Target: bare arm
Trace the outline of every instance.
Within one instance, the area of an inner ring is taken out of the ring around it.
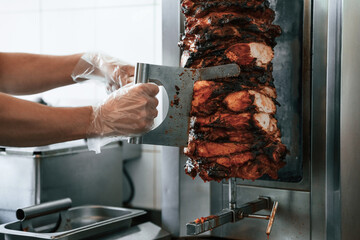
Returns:
[[[66,108],[58,108],[50,107],[35,103],[22,100],[0,93],[0,145],[5,146],[16,146],[20,147],[29,146],[37,146],[78,139],[86,138],[92,115],[92,107]]]
[[[63,56],[54,56],[20,53],[0,53],[0,92],[2,92],[17,95],[22,95],[38,93],[54,88],[67,85],[74,83],[71,77],[71,74],[75,66],[79,60],[82,54]]]

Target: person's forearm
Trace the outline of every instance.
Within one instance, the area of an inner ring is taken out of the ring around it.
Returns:
[[[82,55],[83,54],[79,54],[64,56],[54,56],[33,54],[17,53],[0,53],[0,92],[3,92],[16,95],[32,94],[42,92],[54,88],[67,85],[74,83],[71,77],[71,73]]]
[[[92,112],[92,107],[66,108],[58,108],[50,107],[35,103],[22,100],[0,93],[0,145],[5,146],[13,146],[17,147],[36,146],[46,145],[60,142],[86,138],[88,133],[88,128],[91,120]]]

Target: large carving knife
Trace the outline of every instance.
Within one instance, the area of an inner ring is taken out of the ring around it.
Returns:
[[[240,69],[238,65],[232,64],[218,66],[199,69],[194,69],[175,67],[138,63],[136,67],[134,79],[135,83],[147,83],[151,82],[164,87],[167,93],[169,100],[169,106],[167,114],[162,123],[156,128],[139,137],[128,138],[130,143],[139,144],[146,144],[170,146],[186,146],[188,141],[189,115],[191,109],[191,105],[193,93],[193,89],[195,81],[204,80],[209,80],[221,78],[238,76],[240,73]]]

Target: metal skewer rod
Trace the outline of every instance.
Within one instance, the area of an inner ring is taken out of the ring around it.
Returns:
[[[269,236],[271,232],[274,221],[275,216],[277,211],[278,206],[278,202],[276,200],[273,204],[272,210],[270,216],[269,215],[269,220],[268,225],[266,230],[266,234]]]
[[[234,210],[236,208],[237,196],[237,195],[236,178],[233,178],[229,179],[229,209]]]
[[[257,219],[268,220],[270,219],[270,216],[266,215],[254,214],[246,214],[248,215],[244,215],[244,217],[249,218]]]

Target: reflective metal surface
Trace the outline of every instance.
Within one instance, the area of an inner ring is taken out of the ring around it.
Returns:
[[[284,134],[283,140],[290,144],[292,154],[288,160],[292,169],[297,169],[299,156],[303,159],[302,180],[292,179],[286,181],[284,173],[290,169],[283,170],[280,181],[268,181],[264,179],[255,182],[238,180],[237,195],[237,204],[249,201],[260,194],[270,197],[279,202],[278,214],[272,230],[271,239],[311,239],[315,240],[334,239],[357,239],[359,235],[359,227],[357,204],[360,194],[358,169],[360,168],[358,158],[360,149],[357,145],[360,133],[360,110],[356,107],[360,101],[360,87],[358,79],[360,75],[358,43],[360,31],[356,23],[360,21],[358,11],[360,2],[356,0],[297,0],[293,1],[273,0],[272,5],[276,4],[277,20],[285,31],[278,45],[278,56],[274,60],[274,76],[283,87],[279,89],[282,102],[289,93],[293,94],[292,103],[300,101],[302,106],[287,105],[279,107],[278,118]],[[212,235],[237,239],[266,239],[266,234],[260,230],[266,228],[266,223],[257,219],[247,219],[234,224],[228,224],[212,231]],[[228,184],[224,183],[211,183],[210,200],[212,214],[228,207],[229,199]],[[177,190],[181,191],[186,185],[197,197],[196,187],[191,186],[184,178],[186,183],[181,182]],[[289,64],[280,64],[286,59],[280,59],[286,51],[291,57]],[[289,83],[281,82],[282,74],[295,74],[288,79]],[[303,31],[297,36],[288,34],[290,29]],[[182,179],[181,164],[178,164],[177,177]],[[293,113],[298,112],[302,116],[286,116],[288,110]],[[295,122],[300,119],[302,123],[282,123],[285,119],[290,122],[291,117]],[[197,217],[205,215],[198,211]],[[284,89],[293,89],[285,94]],[[171,61],[179,61],[175,56]],[[300,130],[293,127],[299,124]],[[298,86],[290,85],[296,82]],[[195,181],[194,186],[199,187]]]
[[[88,240],[170,240],[172,239],[170,234],[158,226],[151,222],[145,222],[147,223],[140,224],[132,227],[127,230],[118,232],[116,233],[109,234],[105,236],[99,237],[95,237],[87,239]]]
[[[311,220],[312,226],[311,235],[312,239],[341,239],[341,227],[340,190],[340,160],[339,156],[340,144],[339,140],[340,130],[339,126],[340,122],[339,107],[340,100],[341,38],[342,1],[336,0],[320,0],[314,2],[313,35],[313,75],[312,87],[313,91],[312,102],[312,168],[311,177],[312,181],[311,188]]]
[[[174,236],[186,236],[186,223],[200,216],[208,216],[210,213],[210,184],[204,182],[199,178],[194,181],[184,173],[184,164],[186,159],[179,148],[175,147],[163,147],[162,168],[167,170],[162,171],[162,220],[163,228],[169,232]],[[180,66],[180,48],[176,45],[180,39],[180,34],[183,28],[183,17],[181,14],[179,1],[162,0],[162,28],[163,60],[162,64],[170,66]]]
[[[71,199],[69,198],[65,198],[67,199],[63,199],[44,203],[37,205],[36,205],[29,207],[17,209],[16,214],[17,219],[22,221],[27,220],[38,217],[38,216],[45,215],[69,209],[71,207],[72,203]]]
[[[360,233],[360,223],[359,218],[360,212],[359,208],[353,206],[358,206],[360,195],[360,173],[359,175],[360,163],[359,159],[360,153],[360,110],[359,106],[360,102],[360,83],[359,79],[360,73],[360,66],[359,62],[360,56],[359,46],[360,32],[359,26],[357,26],[360,21],[359,9],[360,7],[360,1],[356,0],[343,0],[343,21],[342,25],[343,29],[342,48],[343,46],[342,59],[341,90],[341,126],[340,145],[341,167],[341,222],[341,236],[343,240],[352,239],[359,239]]]
[[[45,239],[74,240],[87,238],[92,236],[104,234],[110,231],[125,229],[130,227],[132,218],[145,214],[145,211],[139,210],[101,206],[78,206],[80,207],[70,208],[66,213],[67,218],[60,220],[66,222],[67,229],[59,228],[54,232],[45,232],[43,233],[27,231],[22,230],[20,221],[1,225],[0,228],[0,232],[4,234],[7,240],[36,239]]]
[[[0,175],[0,223],[3,223],[16,220],[15,215],[15,211],[19,208],[49,201],[70,197],[73,201],[73,206],[88,204],[97,204],[115,206],[122,206],[122,148],[117,143],[106,146],[101,154],[96,155],[92,152],[89,152],[85,143],[81,142],[76,144],[72,143],[70,148],[67,144],[37,148],[7,148],[0,152],[0,164],[2,173]]]
[[[328,17],[328,37],[327,84],[327,128],[326,133],[327,137],[326,150],[326,205],[326,239],[331,240],[341,239],[341,217],[340,182],[340,99],[341,77],[341,45],[342,31],[341,27],[342,21],[342,0],[329,0]]]
[[[273,71],[274,83],[278,94],[277,101],[282,105],[277,107],[276,117],[278,120],[278,125],[281,131],[282,137],[282,141],[288,148],[290,152],[286,159],[287,165],[279,171],[279,181],[284,182],[299,182],[303,179],[303,162],[309,161],[309,156],[303,153],[303,149],[309,148],[309,143],[304,141],[304,124],[308,121],[309,113],[309,109],[303,106],[307,105],[309,100],[302,95],[310,91],[309,79],[304,75],[303,70],[310,67],[303,57],[303,49],[309,51],[309,43],[302,41],[307,30],[304,25],[304,12],[310,9],[304,9],[304,0],[276,0],[271,2],[271,7],[276,13],[276,18],[274,22],[282,28],[282,34],[276,40],[278,44],[274,49],[275,56],[272,62],[274,67]]]
[[[230,64],[199,69],[194,69],[178,67],[140,63],[137,63],[136,73],[134,78],[136,83],[146,83],[151,82],[163,87],[166,91],[168,98],[169,106],[166,110],[167,114],[164,120],[159,126],[139,137],[128,138],[130,143],[139,144],[147,144],[167,146],[174,146],[183,147],[187,146],[190,117],[191,104],[193,93],[193,88],[196,81],[238,76],[240,73],[240,67],[236,64]]]
[[[191,222],[186,224],[187,234],[188,235],[198,235],[205,232],[212,230],[225,224],[227,224],[233,221],[234,217],[234,211],[229,209],[225,209],[220,212],[207,218],[204,222],[200,223]]]
[[[311,190],[311,208],[311,233],[312,239],[326,239],[326,227],[325,223],[326,217],[326,199],[325,197],[326,191],[325,187],[326,181],[326,105],[327,56],[328,14],[328,0],[314,0],[313,37],[313,58],[312,89],[313,93],[312,98],[312,127],[312,162],[311,177],[312,181]]]
[[[287,237],[301,237],[298,239],[309,239],[310,233],[310,194],[305,191],[310,191],[310,62],[311,4],[310,0],[276,1],[282,15],[278,15],[277,20],[285,24],[286,33],[279,42],[274,75],[280,85],[283,84],[293,90],[288,92],[280,91],[281,104],[285,103],[284,111],[289,110],[293,114],[279,113],[284,117],[280,119],[282,128],[287,128],[284,133],[284,141],[291,146],[292,153],[287,160],[289,164],[282,174],[284,182],[261,180],[253,182],[240,180],[239,183],[245,185],[301,190],[306,192],[270,190],[275,194],[281,194],[279,203],[280,221]],[[163,171],[163,207],[162,216],[164,227],[176,236],[184,236],[185,223],[201,216],[208,216],[210,204],[212,213],[219,212],[222,208],[226,208],[228,203],[222,196],[228,196],[227,185],[223,188],[222,184],[211,183],[211,189],[209,193],[209,184],[205,184],[199,179],[194,181],[183,173],[185,158],[177,148],[164,148],[163,165],[167,171]],[[178,1],[166,1],[162,1],[163,22],[163,64],[168,65],[178,66],[180,57],[177,45],[183,26],[184,17],[180,13],[180,5]],[[252,219],[243,221],[246,236],[252,236],[261,229],[265,230],[258,236],[260,240],[265,236],[266,222],[246,227],[248,222],[257,221]],[[239,239],[240,230],[236,230],[238,226],[233,225],[222,229],[219,235],[218,230],[211,231],[213,236],[227,236]],[[265,190],[267,194],[270,189],[258,188],[252,188],[252,197],[257,196]],[[238,187],[239,202],[243,203],[255,199],[240,199],[247,194]],[[278,223],[278,215],[274,225],[272,236],[281,236],[280,231],[275,229]],[[291,213],[286,215],[281,211],[282,202],[286,203],[284,208]],[[297,219],[298,222],[287,224],[288,219]],[[303,204],[298,212],[299,207],[292,203]],[[302,233],[293,233],[298,227]],[[299,201],[293,201],[295,195]],[[293,179],[287,177],[296,175]],[[286,73],[282,76],[282,70]]]
[[[283,31],[282,35],[275,40],[279,43],[274,49],[275,53],[273,63],[274,67],[273,74],[278,95],[277,101],[282,105],[277,108],[276,116],[278,120],[282,135],[282,142],[289,148],[290,152],[286,159],[287,164],[279,173],[279,179],[275,182],[267,177],[256,181],[242,181],[243,185],[289,189],[310,190],[310,96],[311,92],[310,77],[311,61],[310,63],[311,47],[311,0],[278,0],[276,1],[271,1],[271,6],[276,12],[276,18],[274,23],[280,25]]]
[[[310,192],[271,189],[255,187],[238,186],[238,196],[237,194],[238,204],[245,203],[257,198],[260,195],[269,197],[274,201],[280,202],[271,232],[270,239],[282,240],[289,239],[293,239],[310,240],[310,220],[309,216],[310,208]],[[251,240],[263,240],[267,238],[266,232],[268,221],[264,221],[263,219],[250,219],[246,218],[243,220],[235,223],[231,223],[212,231],[212,236],[225,237],[232,239]],[[225,197],[222,202],[222,205],[216,204],[212,204],[212,213],[219,211],[222,208],[226,208],[228,199],[229,198]],[[223,191],[223,196],[227,196],[228,192],[227,188],[215,187],[211,189],[213,194],[218,196]],[[269,211],[260,211],[259,214],[269,215]]]
[[[237,191],[236,182],[236,178],[232,178],[228,180],[229,192],[229,209],[235,209],[237,205]]]
[[[187,231],[187,235],[198,235],[217,228],[223,225],[239,221],[245,218],[252,218],[266,220],[270,219],[266,231],[267,235],[270,234],[278,204],[278,202],[275,203],[272,211],[270,215],[255,215],[254,213],[262,210],[269,209],[271,202],[271,198],[260,196],[257,200],[245,203],[238,207],[224,209],[214,215],[206,217],[202,217],[192,222],[186,224]],[[231,199],[231,194],[229,196]],[[231,188],[228,189],[231,191]]]
[[[291,153],[287,160],[288,166],[280,171],[280,180],[276,181],[258,180],[254,182],[250,181],[245,181],[238,179],[238,203],[249,200],[248,195],[260,195],[264,192],[272,192],[275,200],[279,202],[279,213],[274,224],[271,237],[275,239],[311,239],[310,228],[310,185],[311,181],[310,176],[310,127],[311,65],[311,4],[310,0],[286,1],[272,1],[272,7],[276,10],[277,16],[275,23],[280,25],[284,32],[277,40],[279,45],[275,48],[274,69],[275,84],[279,92],[279,100],[282,106],[278,107],[277,117],[283,136],[282,140],[290,149]],[[239,239],[264,239],[265,227],[261,227],[263,223],[259,222],[243,222],[243,228],[239,223],[234,225],[230,224],[224,226],[222,230],[213,230],[213,236],[232,237]],[[212,213],[225,206],[228,200],[227,196],[228,186],[224,181],[221,186],[212,182]],[[292,219],[301,218],[299,226],[288,220]],[[222,193],[222,202],[214,198]],[[291,203],[301,204],[301,206],[289,204]],[[303,202],[297,202],[301,197]],[[251,188],[239,186],[253,186]],[[299,212],[299,208],[305,210]],[[292,197],[296,196],[297,200]],[[298,230],[294,231],[297,226]]]
[[[162,171],[163,186],[162,187],[162,227],[169,232],[175,237],[180,236],[186,236],[186,223],[201,216],[206,216],[210,215],[210,183],[205,183],[199,178],[194,180],[184,173],[184,162],[185,160],[183,156],[179,154],[179,149],[174,147],[163,147],[167,149],[163,153],[162,167],[167,170]],[[219,194],[216,198],[220,198]]]

